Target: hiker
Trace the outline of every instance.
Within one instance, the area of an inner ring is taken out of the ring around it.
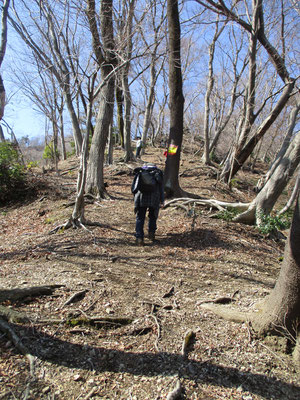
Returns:
[[[140,158],[140,155],[143,143],[141,137],[138,136],[137,138],[136,147],[136,158]]]
[[[145,165],[134,170],[135,176],[132,185],[131,190],[134,195],[134,209],[136,216],[136,231],[135,235],[136,239],[136,244],[140,246],[144,246],[144,225],[147,209],[149,221],[148,224],[148,238],[153,242],[155,242],[155,234],[157,227],[157,220],[160,206],[164,204],[163,173],[156,165],[151,164],[149,165]]]

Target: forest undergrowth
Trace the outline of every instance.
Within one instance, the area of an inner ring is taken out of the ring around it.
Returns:
[[[37,169],[32,172],[33,179],[43,183],[33,199],[0,208],[0,290],[56,285],[52,294],[26,298],[15,303],[8,300],[1,303],[29,317],[25,324],[16,322],[10,325],[34,358],[34,367],[30,372],[28,360],[4,333],[0,333],[0,399],[168,399],[180,381],[181,399],[230,399],[234,400],[283,399],[300,399],[299,375],[293,367],[287,338],[257,338],[249,325],[224,321],[200,306],[206,302],[222,302],[243,311],[252,310],[254,305],[265,297],[273,287],[279,272],[285,241],[264,236],[256,228],[211,217],[217,211],[198,206],[186,212],[182,208],[169,207],[161,210],[158,222],[157,243],[146,242],[144,247],[137,247],[133,236],[135,221],[130,187],[136,163],[126,164],[119,162],[104,168],[111,200],[87,202],[85,214],[88,220],[99,223],[95,228],[62,230],[49,236],[51,230],[68,219],[71,213],[76,191],[76,159],[60,163],[60,174],[49,171],[44,175]],[[240,171],[232,191],[212,177],[211,167],[200,167],[200,159],[183,152],[180,180],[183,190],[219,200],[249,202],[255,195],[253,188],[260,175],[256,172]],[[140,161],[155,162],[163,169],[162,149],[149,149]]]

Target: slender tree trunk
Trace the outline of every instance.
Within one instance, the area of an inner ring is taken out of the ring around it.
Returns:
[[[108,147],[107,164],[112,165],[113,163],[113,149],[114,143],[113,128],[111,123],[109,130]]]
[[[128,72],[129,72],[127,68],[126,67],[122,78],[124,98],[124,120],[125,118],[124,125],[124,148],[125,152],[124,157],[124,161],[127,162],[134,160],[134,156],[132,151],[131,142],[131,108],[132,102],[130,90],[128,82]]]
[[[183,136],[183,121],[184,99],[182,87],[181,56],[181,40],[180,25],[178,7],[178,0],[167,0],[167,13],[169,33],[169,83],[170,97],[169,101],[170,113],[170,129],[168,143],[168,153],[166,163],[164,178],[164,184],[167,197],[178,196],[179,198],[182,194],[178,179],[180,162],[181,148]]]
[[[249,71],[247,93],[247,97],[245,113],[242,117],[243,122],[241,132],[237,139],[237,142],[231,151],[230,162],[227,162],[224,166],[221,175],[221,179],[227,183],[229,183],[231,179],[235,174],[234,169],[238,153],[243,147],[246,142],[255,119],[254,113],[256,88],[256,76],[257,66],[256,62],[257,50],[257,41],[258,43],[257,35],[259,27],[259,4],[254,0],[252,2],[253,6],[252,29],[250,34],[249,49]]]
[[[125,147],[124,142],[125,144],[124,137],[124,127],[123,108],[123,101],[124,103],[123,92],[121,86],[120,78],[118,76],[116,86],[116,94],[117,114],[117,121],[119,133],[120,143],[121,147],[124,149]]]
[[[100,25],[103,44],[103,49],[101,46],[100,38],[97,26],[97,22],[95,8],[95,2],[92,0],[88,0],[88,8],[87,13],[89,20],[90,28],[93,38],[93,46],[96,58],[101,70],[102,86],[101,84],[99,107],[93,136],[91,146],[87,171],[86,192],[91,193],[98,197],[102,198],[106,197],[106,189],[104,183],[103,168],[105,160],[105,150],[109,133],[109,129],[112,122],[114,101],[115,83],[115,78],[113,72],[116,63],[116,59],[114,50],[115,46],[114,42],[112,14],[113,4],[113,0],[103,0],[100,4]]]
[[[212,41],[209,47],[209,57],[208,70],[207,87],[205,97],[204,125],[203,129],[204,145],[204,151],[202,159],[203,162],[208,165],[210,162],[210,142],[209,131],[210,126],[209,122],[210,110],[210,101],[211,95],[214,85],[214,72],[213,67],[215,50],[215,46],[217,41],[226,26],[224,25],[219,31],[218,26],[218,20],[216,23],[214,36]]]
[[[10,3],[10,0],[4,0],[2,11],[1,26],[2,27],[1,31],[0,52],[0,68],[1,68],[4,58],[6,50],[7,42],[7,25],[8,11]],[[0,122],[4,115],[5,102],[6,98],[5,93],[5,89],[2,77],[0,72]]]
[[[0,142],[5,142],[5,139],[2,127],[0,124]]]
[[[124,144],[125,150],[124,161],[127,162],[135,159],[132,151],[131,142],[131,115],[132,101],[129,84],[129,71],[132,54],[132,50],[133,46],[132,37],[134,11],[136,0],[131,0],[127,1],[128,5],[127,19],[124,31],[125,39],[124,57],[127,62],[126,63],[122,71],[122,86],[124,97],[124,115],[125,119],[124,124]]]
[[[65,160],[67,159],[67,155],[65,142],[64,131],[64,123],[63,112],[64,111],[60,110],[60,116],[59,114],[60,124],[60,135],[62,151],[62,159]]]

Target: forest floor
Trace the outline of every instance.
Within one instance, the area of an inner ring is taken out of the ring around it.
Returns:
[[[213,218],[216,211],[198,206],[195,216],[189,216],[181,209],[170,207],[161,210],[158,222],[157,243],[146,242],[144,247],[137,247],[133,236],[135,223],[131,192],[132,170],[137,164],[125,165],[120,162],[105,168],[108,192],[114,199],[86,205],[86,219],[101,224],[88,230],[63,230],[49,236],[51,229],[67,220],[71,214],[76,187],[76,159],[60,163],[60,176],[51,171],[43,175],[35,170],[31,179],[43,183],[35,197],[20,204],[0,208],[0,289],[24,288],[34,286],[59,285],[52,295],[30,298],[15,304],[7,301],[3,304],[29,316],[29,323],[11,325],[35,359],[34,372],[30,374],[28,361],[4,334],[0,332],[0,399],[166,399],[180,380],[184,399],[283,400],[300,398],[299,374],[294,370],[291,355],[286,353],[287,338],[257,338],[248,325],[224,321],[202,307],[203,302],[224,298],[234,298],[226,307],[249,311],[271,291],[277,278],[284,249],[284,240],[275,240],[262,236],[257,228]],[[207,198],[222,200],[247,202],[255,196],[253,187],[260,175],[244,171],[239,174],[233,192],[210,176],[211,168],[201,166],[200,159],[183,152],[181,188]],[[149,149],[142,159],[163,167],[162,149]],[[187,331],[193,331],[194,335],[184,356],[182,351]],[[79,293],[77,300],[70,297]],[[94,323],[88,323],[93,316]]]

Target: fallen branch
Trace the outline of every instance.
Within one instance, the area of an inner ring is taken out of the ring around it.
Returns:
[[[35,359],[34,356],[32,356],[28,350],[23,344],[20,338],[7,322],[0,318],[0,330],[8,336],[11,340],[17,349],[24,355],[25,355],[29,362],[30,368],[30,372],[31,376],[34,376],[34,363]]]
[[[77,292],[68,298],[64,304],[63,303],[63,307],[64,307],[70,304],[78,301],[84,298],[84,297],[87,292],[87,290],[83,290],[78,292]]]

